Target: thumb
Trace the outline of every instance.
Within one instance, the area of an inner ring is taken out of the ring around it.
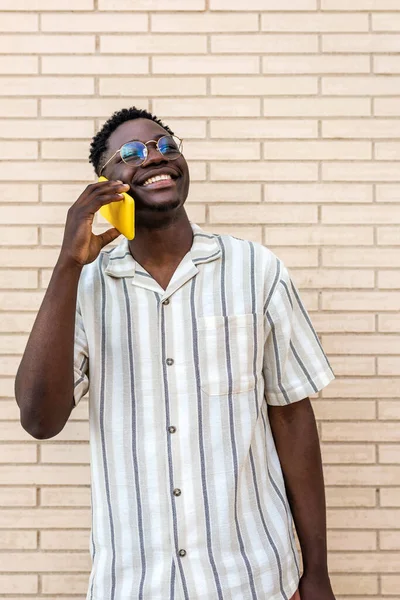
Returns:
[[[121,235],[119,231],[115,228],[112,228],[108,230],[97,236],[100,240],[101,248],[103,248],[108,244],[114,240]]]

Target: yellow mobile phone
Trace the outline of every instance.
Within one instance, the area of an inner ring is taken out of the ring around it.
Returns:
[[[119,202],[115,202],[102,206],[99,211],[102,216],[108,221],[129,240],[133,239],[135,236],[135,212],[134,210],[135,206],[134,199],[128,193],[123,193],[124,198]],[[98,181],[109,181],[103,176],[101,176]]]

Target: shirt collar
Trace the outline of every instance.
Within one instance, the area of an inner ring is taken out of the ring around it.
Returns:
[[[104,251],[105,257],[105,273],[115,278],[141,276],[146,277],[150,277],[143,269],[140,264],[136,262],[130,252],[128,239],[124,237],[120,244],[108,251]],[[198,225],[191,223],[194,236],[192,246],[189,252],[191,261],[195,265],[206,263],[221,258],[221,248],[216,235],[204,232]]]

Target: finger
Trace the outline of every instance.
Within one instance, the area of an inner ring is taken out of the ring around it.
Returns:
[[[105,205],[116,202],[120,202],[124,199],[122,194],[112,193],[114,194],[106,194],[101,196],[97,196],[92,199],[88,207],[91,213],[98,212],[99,208]]]
[[[130,186],[120,181],[107,181],[103,182],[98,182],[87,187],[89,192],[87,195],[88,199],[92,199],[94,197],[99,193],[103,194],[107,192],[113,192],[111,191],[120,192],[127,192]]]
[[[108,244],[113,241],[122,234],[115,228],[112,228],[96,236],[100,240],[101,246],[101,248],[105,247]]]

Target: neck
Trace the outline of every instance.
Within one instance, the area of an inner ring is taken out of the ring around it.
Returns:
[[[149,267],[162,268],[174,267],[178,264],[191,248],[193,240],[193,231],[186,213],[183,209],[175,218],[170,220],[166,219],[161,223],[147,225],[139,224],[136,230],[134,239],[129,242],[129,248],[132,255],[138,263],[148,270]]]

